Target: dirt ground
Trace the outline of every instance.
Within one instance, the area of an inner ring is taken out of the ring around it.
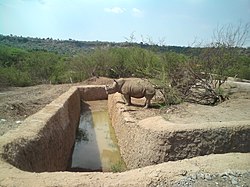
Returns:
[[[230,86],[230,94],[229,99],[222,103],[218,105],[214,106],[203,105],[191,103],[183,103],[176,105],[165,107],[161,107],[157,106],[157,102],[153,97],[152,106],[150,109],[144,109],[143,106],[145,102],[145,99],[136,99],[132,98],[132,103],[135,106],[129,106],[128,109],[130,113],[135,119],[140,120],[150,117],[160,115],[164,117],[168,121],[175,123],[180,123],[189,125],[199,123],[214,122],[218,122],[241,121],[250,120],[250,83],[234,82],[229,82],[225,85],[225,89],[227,92]]]
[[[158,107],[153,107],[149,109],[145,109],[142,107],[144,100],[132,100],[136,105],[129,107],[129,111],[134,118],[138,120],[158,115],[162,115],[167,120],[177,123],[185,123],[185,124],[205,122],[236,121],[250,120],[250,83],[240,83],[228,82],[231,89],[230,99],[216,106],[206,106],[187,103],[183,103],[177,106],[165,107],[160,108]],[[112,83],[112,79],[102,78],[92,78],[82,83],[74,84],[48,85],[42,85],[27,87],[16,87],[0,88],[0,136],[12,129],[14,129],[20,125],[24,119],[41,109],[67,90],[73,85],[86,84],[108,84]],[[206,186],[223,186],[224,184],[228,186],[248,186],[250,183],[250,170],[248,173],[240,174],[240,179],[244,183],[238,183],[234,185],[230,177],[226,174],[221,176],[209,177],[208,176],[210,183],[206,183]],[[205,186],[202,178],[198,181],[198,176],[193,183],[188,182],[189,179],[182,181],[178,184],[176,182],[175,186],[192,186],[192,184],[197,184],[193,186]],[[222,177],[230,179],[227,184]],[[154,185],[161,186],[160,182]],[[202,175],[201,173],[196,175]]]
[[[188,103],[183,103],[179,105],[171,106],[162,108],[154,107],[150,109],[139,108],[135,106],[130,106],[130,112],[133,117],[138,120],[143,119],[147,117],[152,117],[158,115],[162,116],[167,120],[174,123],[181,123],[188,124],[212,122],[220,122],[239,121],[250,120],[250,92],[243,92],[239,93],[236,93],[232,95],[230,99],[216,106],[211,106],[203,105]],[[134,100],[134,104],[135,103],[142,105],[145,101]]]
[[[74,84],[70,84],[50,85],[52,84],[44,85],[40,85],[28,87],[10,87],[0,88],[0,135],[2,135],[8,131],[17,128],[22,122],[26,118],[31,115],[35,113],[51,102],[63,93],[65,92],[72,86],[87,84],[109,84],[114,80],[103,77],[101,78],[91,78],[81,83]]]

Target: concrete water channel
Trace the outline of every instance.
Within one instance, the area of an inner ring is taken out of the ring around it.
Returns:
[[[76,140],[72,154],[71,167],[68,171],[90,171],[115,172],[122,171],[126,170],[126,166],[122,159],[120,154],[119,147],[117,144],[117,139],[108,114],[108,104],[107,100],[100,100],[96,101],[91,101],[87,102],[82,100],[82,110],[80,118],[79,126],[76,135]]]

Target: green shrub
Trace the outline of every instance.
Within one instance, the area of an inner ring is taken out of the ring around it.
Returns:
[[[2,84],[12,86],[18,86],[22,87],[24,86],[28,86],[32,85],[32,81],[30,76],[28,72],[23,72],[13,67],[8,67],[6,68],[0,68],[0,77],[3,82],[2,83]]]
[[[124,162],[120,161],[118,161],[118,162],[112,165],[111,166],[111,171],[115,173],[120,172],[122,172],[126,170],[126,167]]]

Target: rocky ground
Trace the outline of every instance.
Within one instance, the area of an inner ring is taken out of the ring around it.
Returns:
[[[250,172],[249,172],[229,171],[228,172],[218,173],[220,174],[200,173],[196,173],[190,176],[188,176],[181,180],[173,183],[173,187],[192,187],[190,186],[196,187],[205,186],[210,187],[219,186],[236,187],[234,186],[244,187],[248,187],[250,183]],[[161,186],[166,186],[163,184],[159,184],[158,186],[163,185]]]
[[[236,83],[231,82],[232,94],[229,100],[217,106],[212,107],[210,106],[206,106],[184,103],[178,106],[165,107],[163,108],[155,107],[148,109],[139,106],[131,106],[129,109],[132,116],[136,119],[140,120],[150,116],[161,115],[167,120],[174,122],[185,123],[199,122],[224,121],[250,120],[250,83]],[[63,84],[61,85],[41,85],[29,87],[16,87],[0,88],[0,136],[11,130],[19,126],[26,117],[35,113],[70,88],[73,84]],[[199,172],[189,176],[183,170],[183,179],[181,180],[169,182],[160,177],[159,174],[158,180],[152,181],[148,186],[204,186],[240,186],[245,187],[250,186],[250,170],[242,171],[228,170],[225,167],[225,172],[215,174],[213,173]],[[80,84],[104,84],[111,83],[112,80],[105,78],[93,78]],[[142,105],[144,101],[138,100],[133,100],[133,102],[138,105]],[[246,167],[249,168],[250,162],[250,157],[249,159],[249,165]]]

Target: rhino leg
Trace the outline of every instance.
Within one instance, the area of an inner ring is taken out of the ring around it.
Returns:
[[[150,101],[151,99],[146,98],[146,100],[144,108],[148,108],[150,105]]]
[[[145,96],[146,99],[144,108],[149,108],[151,104],[151,101],[154,95],[149,95]]]
[[[126,94],[127,95],[123,95],[124,101],[125,99],[125,103],[127,106],[131,105],[131,97],[130,96]]]

